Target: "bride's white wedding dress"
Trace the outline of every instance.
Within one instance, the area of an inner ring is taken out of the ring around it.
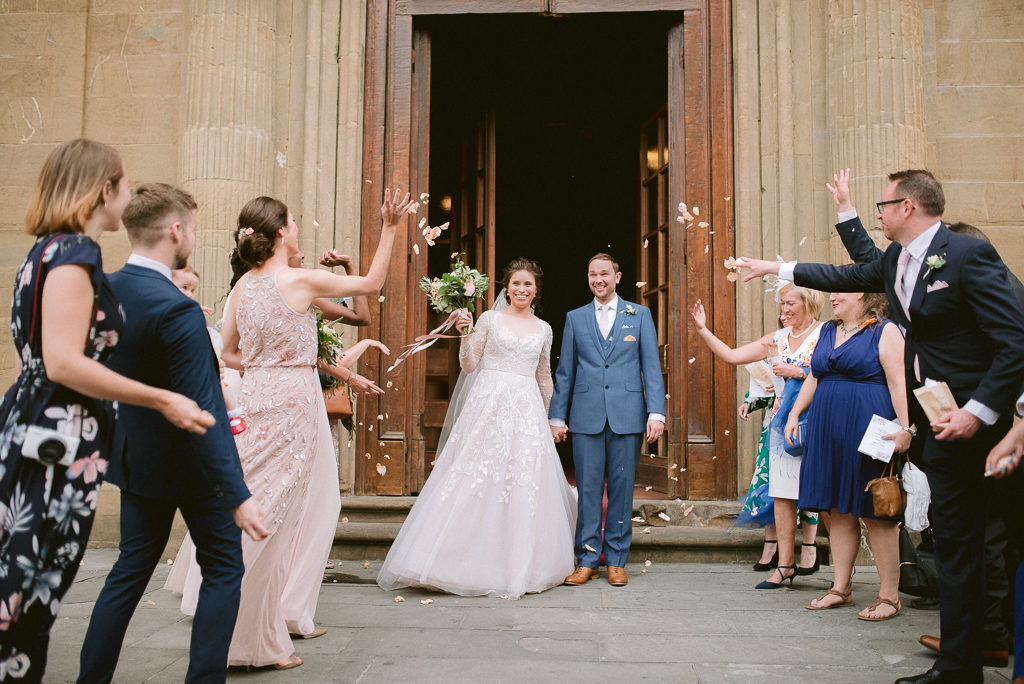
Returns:
[[[553,388],[550,370],[551,328],[541,319],[525,319],[501,312],[487,311],[479,318],[476,331],[461,342],[460,362],[465,373],[477,373],[432,472],[388,554],[376,581],[384,589],[419,586],[465,596],[484,595],[516,597],[558,586],[574,569],[573,543],[576,515],[576,492],[566,481],[550,431],[546,412]]]

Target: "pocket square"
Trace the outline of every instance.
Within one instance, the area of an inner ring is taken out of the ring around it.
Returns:
[[[938,280],[928,285],[927,284],[926,293],[930,293],[939,290],[944,289],[949,287],[949,282]]]
[[[631,329],[635,326],[631,325],[624,324],[622,327],[624,329]]]
[[[628,335],[623,338],[624,343],[625,342],[633,342],[637,341],[635,337],[631,335]]]

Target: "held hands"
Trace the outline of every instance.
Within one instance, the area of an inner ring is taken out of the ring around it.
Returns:
[[[999,479],[1012,474],[1020,465],[1024,451],[1024,421],[1017,424],[992,450],[987,457],[985,471],[985,476]]]
[[[568,431],[568,426],[550,426],[550,428],[554,442],[559,443],[565,441],[567,437]]]
[[[159,409],[166,419],[178,428],[184,429],[201,435],[205,433],[207,428],[213,427],[216,422],[214,418],[209,412],[202,410],[195,401],[178,393],[168,392],[162,407]]]
[[[396,188],[393,194],[390,188],[386,188],[383,203],[380,210],[384,227],[396,228],[398,223],[410,210],[416,203],[409,192],[406,192],[403,199],[399,202],[400,193],[400,189]]]
[[[270,535],[270,533],[263,524],[263,514],[254,498],[250,497],[232,511],[235,524],[255,541],[261,541]]]
[[[830,184],[826,182],[826,186],[833,196],[838,212],[849,211],[854,209],[851,199],[849,185],[850,169],[846,168],[845,170],[841,170],[833,176],[834,185]]]
[[[649,419],[647,423],[646,438],[647,444],[652,444],[660,438],[664,430],[664,425],[661,421]]]
[[[932,428],[937,432],[936,439],[943,441],[971,438],[977,431],[981,424],[981,420],[969,412],[961,408],[941,416],[936,422],[932,423]]]
[[[698,332],[706,328],[706,314],[701,300],[699,298],[694,305],[691,315],[693,319]]]

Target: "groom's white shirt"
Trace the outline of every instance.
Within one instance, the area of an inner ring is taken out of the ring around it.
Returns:
[[[599,332],[601,329],[601,318],[604,311],[603,308],[605,305],[598,301],[596,296],[593,301],[595,315],[595,319]],[[612,325],[614,324],[614,319],[618,312],[618,307],[619,299],[616,293],[607,304],[611,311]],[[653,420],[658,421],[663,424],[667,421],[664,415],[655,413],[650,413],[648,417],[648,421]],[[565,420],[551,418],[548,423],[553,427],[562,427],[566,426]]]
[[[167,265],[145,256],[135,253],[131,253],[125,263],[149,269],[156,271],[167,278],[168,280],[172,280],[172,271]]]

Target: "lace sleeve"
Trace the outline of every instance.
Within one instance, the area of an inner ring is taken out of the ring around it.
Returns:
[[[540,391],[546,412],[550,407],[550,403],[554,387],[551,374],[550,358],[550,354],[552,342],[552,332],[549,325],[545,324],[545,337],[543,346],[538,363],[536,374],[536,378]]]
[[[490,319],[490,312],[484,312],[476,322],[474,332],[462,338],[460,343],[459,358],[462,370],[466,373],[472,373],[476,368],[483,354],[486,343]]]

